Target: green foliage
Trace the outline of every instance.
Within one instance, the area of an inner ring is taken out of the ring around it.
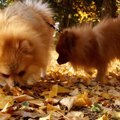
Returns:
[[[108,0],[110,1],[102,0],[50,0],[48,1],[52,4],[51,5],[55,11],[55,16],[54,18],[55,20],[60,22],[60,29],[62,29],[69,26],[80,24],[80,23],[92,21],[93,23],[97,23],[100,19],[101,18],[107,15],[109,15],[113,17],[116,16],[116,12],[117,8],[116,4],[116,0]]]
[[[4,9],[3,8],[8,6],[10,3],[14,1],[15,0],[0,0],[0,9]]]
[[[114,17],[117,16],[116,12],[118,6],[118,11],[120,11],[120,4],[119,0],[42,0],[45,2],[49,2],[55,13],[54,17],[55,21],[59,22],[60,23],[59,28],[60,30],[66,28],[66,27],[75,25],[80,24],[86,22],[91,22],[91,21],[96,24],[100,19],[107,15]],[[18,0],[0,0],[0,8],[2,9],[12,2]]]

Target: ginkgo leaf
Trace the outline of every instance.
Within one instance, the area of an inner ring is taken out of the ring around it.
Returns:
[[[58,92],[58,85],[54,85],[49,93],[49,98],[57,96]]]
[[[92,103],[90,99],[88,98],[88,94],[89,93],[85,92],[82,94],[77,95],[75,100],[74,103],[75,106],[90,106]]]

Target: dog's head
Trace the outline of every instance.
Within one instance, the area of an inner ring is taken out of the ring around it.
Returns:
[[[9,81],[11,81],[10,86],[14,85],[14,83],[19,83],[21,86],[23,82],[24,86],[26,82],[26,81],[31,78],[33,74],[34,76],[33,65],[35,66],[34,62],[35,46],[33,42],[31,41],[38,39],[37,35],[38,34],[34,32],[26,27],[26,29],[24,28],[23,30],[20,26],[19,29],[13,28],[13,26],[10,26],[3,30],[0,29],[0,79],[6,80],[6,81],[9,85]],[[27,32],[28,29],[30,33]]]
[[[70,31],[69,30],[65,30],[60,34],[58,42],[56,46],[56,51],[58,52],[59,56],[57,60],[58,64],[62,64],[66,63],[70,61],[70,55],[71,57],[73,47],[75,47],[76,42],[75,44],[76,36],[76,35]]]

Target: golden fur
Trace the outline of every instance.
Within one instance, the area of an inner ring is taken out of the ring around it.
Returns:
[[[96,68],[98,72],[97,75],[96,80],[104,80],[104,77],[106,73],[107,67],[109,62],[115,58],[120,58],[120,19],[119,17],[114,19],[110,18],[106,18],[92,28],[92,26],[88,24],[81,26],[80,26],[69,28],[64,29],[60,35],[56,48],[56,49],[59,54],[58,60],[57,60],[59,64],[63,64],[67,62],[70,62],[73,66],[74,67],[79,67],[81,66],[85,68],[85,69],[92,68]]]
[[[52,16],[52,12],[50,8],[48,8],[48,4],[46,3],[43,4],[42,1],[38,2],[35,0],[26,0],[25,3],[20,2],[16,2],[12,5],[1,11],[0,12],[0,79],[4,79],[8,81],[12,81],[13,80],[21,84],[22,85],[26,85],[27,81],[30,80],[34,80],[39,78],[41,68],[45,71],[48,63],[50,47],[52,43],[53,35],[53,30],[47,23],[53,24]],[[9,83],[12,84],[14,83]]]

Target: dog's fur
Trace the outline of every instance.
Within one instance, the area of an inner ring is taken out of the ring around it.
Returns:
[[[80,26],[69,28],[64,29],[60,35],[56,48],[56,49],[59,54],[58,60],[57,60],[59,64],[63,64],[67,62],[70,62],[75,68],[78,67],[82,66],[83,67],[86,69],[91,68],[96,68],[98,72],[97,71],[97,75],[96,80],[100,80],[103,81],[106,73],[107,67],[109,62],[115,58],[120,58],[120,19],[119,17],[114,19],[110,18],[106,18],[104,19],[99,23],[96,26],[92,27],[92,25],[88,24],[81,26]]]
[[[38,79],[38,75],[40,78],[40,71],[41,67],[44,71],[46,68],[48,63],[50,47],[52,43],[53,35],[54,30],[48,25],[48,23],[53,24],[52,14],[53,16],[53,14],[51,9],[49,8],[47,3],[43,3],[42,1],[37,2],[36,0],[26,0],[24,3],[20,2],[16,2],[5,9],[0,11],[0,79],[4,79],[8,81],[14,80],[22,85],[26,85],[27,80],[31,80]]]

